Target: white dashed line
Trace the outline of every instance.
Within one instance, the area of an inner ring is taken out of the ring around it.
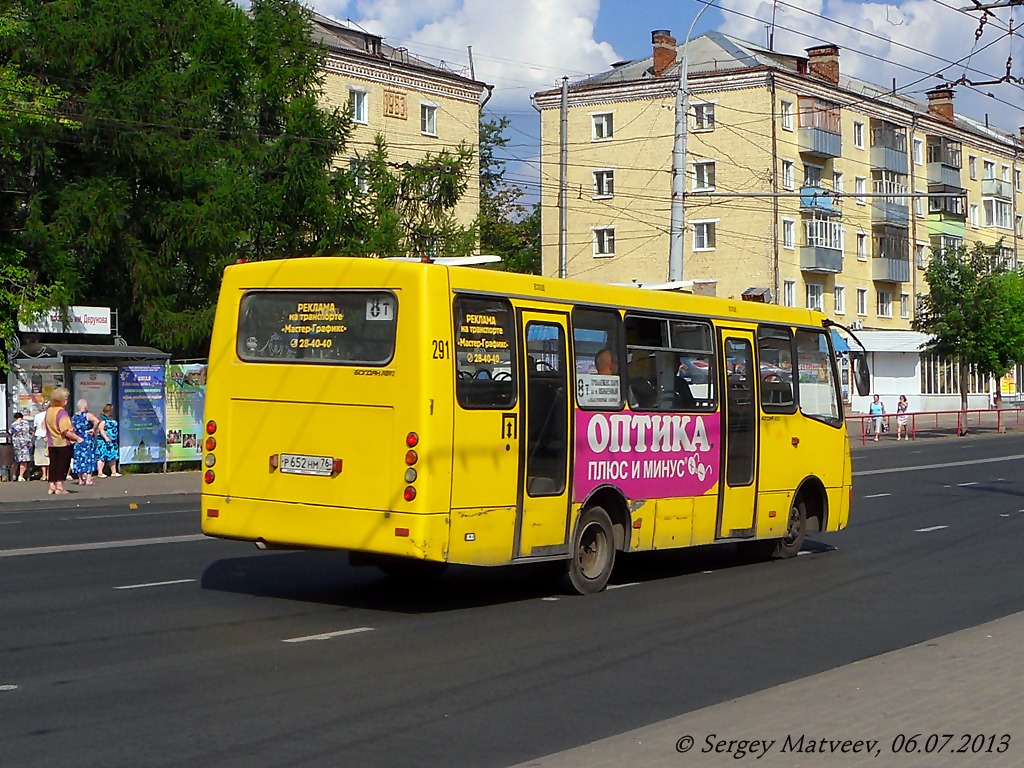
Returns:
[[[113,587],[116,590],[130,590],[143,588],[164,586],[195,582],[197,579],[192,578],[188,579],[181,579],[158,582],[138,584]]]
[[[629,587],[638,586],[640,582],[632,582],[634,583],[615,584],[611,584],[607,585],[606,589],[609,590]]]
[[[5,684],[0,686],[0,692],[7,692],[17,690],[19,686],[12,684]]]
[[[865,499],[870,499],[887,497],[893,495],[890,493],[880,493],[874,494],[864,496]]]
[[[368,627],[360,627],[349,629],[326,633],[282,640],[285,643],[299,643],[311,641],[316,641],[332,639],[337,637],[359,633],[373,631],[374,628]]]
[[[859,470],[852,473],[854,477],[873,475],[911,472],[971,465],[1010,461],[1014,461],[1024,458],[1024,454],[1017,454],[998,457],[953,462],[901,467],[894,467],[870,470]]]
[[[98,542],[64,545],[46,546],[18,549],[0,549],[0,558],[46,554],[125,548],[164,544],[204,541],[214,541],[203,534],[191,534],[189,535],[172,536],[144,539]]]
[[[542,601],[548,601],[552,602],[559,601],[559,597],[545,597],[540,599],[542,599]]]
[[[810,551],[801,551],[797,553],[797,556],[800,556],[814,554]]]
[[[948,528],[950,526],[944,525],[938,525],[934,526],[918,529],[914,532],[931,532]]]
[[[967,482],[963,483],[957,484],[957,487],[968,487],[978,485],[978,482]]]

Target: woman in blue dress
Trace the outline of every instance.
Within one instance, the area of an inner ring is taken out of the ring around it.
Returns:
[[[104,477],[105,465],[110,467],[112,477],[120,477],[119,468],[119,448],[118,444],[119,430],[117,420],[113,418],[113,411],[112,404],[107,403],[102,410],[96,440],[97,466],[97,476]]]
[[[81,442],[75,444],[72,470],[78,477],[79,485],[95,485],[92,477],[97,468],[96,445],[94,437],[99,421],[96,416],[89,412],[86,399],[79,399],[76,404],[76,412],[72,419],[72,423],[75,433],[82,438]]]

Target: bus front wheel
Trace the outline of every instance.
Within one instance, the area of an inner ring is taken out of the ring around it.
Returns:
[[[802,549],[807,529],[807,521],[806,506],[802,499],[795,499],[792,504],[785,534],[778,542],[775,552],[775,556],[783,559],[795,557]]]
[[[611,519],[605,510],[599,506],[594,506],[587,509],[581,516],[574,535],[567,571],[567,587],[581,595],[597,593],[605,588],[613,569],[615,557],[615,543]]]

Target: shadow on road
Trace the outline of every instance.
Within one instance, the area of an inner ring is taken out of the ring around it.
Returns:
[[[262,597],[409,614],[429,614],[517,602],[562,594],[560,577],[566,565],[562,562],[491,567],[450,566],[443,575],[432,578],[401,578],[386,576],[373,567],[351,567],[346,552],[314,551],[268,553],[216,561],[205,569],[200,583],[204,589]],[[746,566],[767,559],[738,544],[725,544],[677,550],[619,555],[610,585],[656,581]],[[803,550],[811,554],[831,551],[831,546],[807,539]]]

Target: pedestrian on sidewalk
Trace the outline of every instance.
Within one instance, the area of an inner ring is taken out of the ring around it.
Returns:
[[[26,472],[31,462],[34,445],[34,430],[32,425],[26,420],[21,412],[16,412],[13,417],[11,428],[11,434],[15,457],[15,463],[17,468],[16,477],[17,481],[22,482],[26,481]]]
[[[97,476],[103,478],[105,467],[109,467],[111,471],[111,477],[120,477],[119,468],[119,449],[118,445],[119,429],[117,420],[113,418],[113,411],[112,404],[108,403],[102,408],[96,441],[97,457]]]
[[[95,437],[99,421],[95,415],[89,412],[88,403],[85,399],[79,399],[76,404],[76,413],[71,419],[76,435],[82,439],[74,447],[73,453],[74,457],[73,468],[78,477],[79,485],[86,486],[96,485],[92,479],[97,467],[96,446]]]
[[[83,440],[75,432],[71,419],[66,409],[70,394],[65,387],[57,387],[52,390],[49,408],[45,411],[44,420],[49,459],[49,494],[68,494],[67,490],[63,488],[63,483],[68,474],[73,456],[73,445]]]
[[[907,414],[908,408],[908,401],[906,395],[900,395],[899,401],[897,407],[897,439],[898,441],[904,438],[909,441],[908,426],[908,418]]]
[[[882,432],[885,409],[884,405],[880,400],[880,395],[874,394],[872,403],[869,406],[869,414],[872,418],[874,437],[874,441],[878,441],[880,433]]]

